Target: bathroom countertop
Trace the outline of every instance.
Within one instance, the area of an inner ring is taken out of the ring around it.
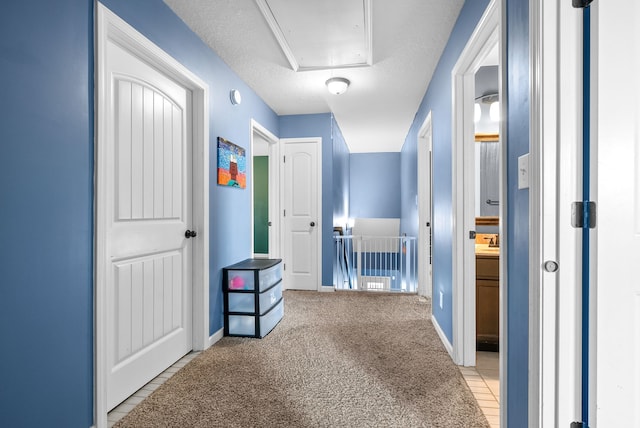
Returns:
[[[475,244],[475,255],[480,256],[499,257],[500,253],[500,247],[491,247],[490,248],[488,244]]]

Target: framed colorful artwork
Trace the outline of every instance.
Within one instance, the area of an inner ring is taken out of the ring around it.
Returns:
[[[235,187],[243,189],[246,188],[246,160],[245,149],[234,144],[219,136],[217,141],[218,155],[218,166],[217,170],[218,178],[218,185],[231,187]]]

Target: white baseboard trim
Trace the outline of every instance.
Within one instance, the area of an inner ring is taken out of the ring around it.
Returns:
[[[431,320],[434,327],[447,351],[452,359],[454,359],[453,354],[453,348],[451,344],[447,338],[445,334],[439,325],[436,318],[435,318],[432,313],[431,318]]]
[[[224,334],[224,329],[219,329],[219,330],[209,337],[208,347],[212,346],[216,343],[223,338]]]
[[[335,287],[332,285],[322,285],[319,291],[322,292],[333,292],[335,291]]]

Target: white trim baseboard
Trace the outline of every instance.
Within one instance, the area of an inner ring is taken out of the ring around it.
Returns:
[[[335,286],[331,285],[322,285],[319,291],[322,292],[334,292],[335,290]]]
[[[210,336],[209,336],[207,349],[212,346],[219,341],[224,337],[224,329],[222,328],[220,329]]]
[[[432,313],[431,317],[431,321],[442,342],[451,358],[454,359],[453,356],[453,347],[452,345],[447,338],[445,334],[439,325],[436,318],[435,318]]]

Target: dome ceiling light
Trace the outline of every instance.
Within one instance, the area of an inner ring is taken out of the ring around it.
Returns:
[[[339,95],[347,91],[350,84],[350,82],[348,79],[340,77],[335,77],[328,79],[325,83],[329,92],[335,95]]]

